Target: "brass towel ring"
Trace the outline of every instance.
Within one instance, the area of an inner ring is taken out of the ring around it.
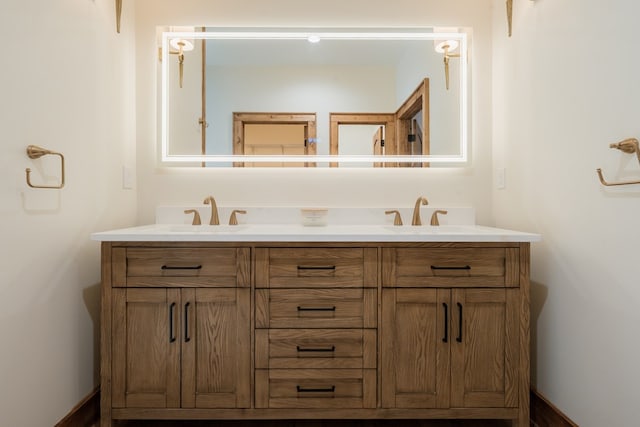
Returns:
[[[32,184],[30,179],[31,169],[26,167],[26,180],[28,185],[33,188],[48,189],[62,189],[65,184],[65,169],[64,156],[60,153],[49,150],[33,145],[29,145],[26,151],[29,158],[33,159],[37,159],[45,155],[55,155],[60,156],[61,160],[61,181],[60,185],[56,186],[50,186],[36,185]]]
[[[596,170],[600,181],[602,185],[607,186],[616,186],[627,185],[640,184],[640,180],[635,181],[613,182],[607,182],[604,178],[602,174],[602,170],[599,168]]]
[[[610,148],[618,149],[626,153],[632,154],[635,153],[640,164],[640,150],[639,141],[635,138],[629,138],[624,140],[617,143],[610,144]],[[607,186],[614,186],[627,185],[640,184],[640,180],[633,181],[615,182],[608,182],[604,179],[601,168],[598,168],[596,171],[599,179],[602,185]]]

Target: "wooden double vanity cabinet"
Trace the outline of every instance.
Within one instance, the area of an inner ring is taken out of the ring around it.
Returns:
[[[106,427],[116,419],[388,419],[460,418],[513,419],[513,426],[529,426],[529,242],[448,243],[444,242],[134,242],[102,241],[101,426]]]

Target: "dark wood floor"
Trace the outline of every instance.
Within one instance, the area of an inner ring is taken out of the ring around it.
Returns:
[[[116,425],[119,427],[507,427],[511,425],[509,421],[499,420],[398,420],[370,420],[366,421],[354,420],[297,421],[282,420],[284,421],[131,421],[121,422]]]

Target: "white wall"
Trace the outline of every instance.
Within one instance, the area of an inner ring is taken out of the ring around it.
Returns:
[[[139,223],[153,223],[155,206],[166,204],[197,203],[212,193],[221,205],[252,205],[259,204],[294,205],[411,206],[419,195],[426,195],[433,205],[477,206],[479,221],[488,225],[492,222],[490,181],[491,177],[491,13],[488,0],[459,0],[455,2],[402,0],[392,2],[385,0],[329,0],[312,3],[293,0],[277,0],[261,2],[246,0],[185,0],[178,3],[167,0],[136,0],[138,108],[138,163],[139,195],[138,199]],[[155,26],[164,24],[222,26],[326,27],[345,26],[461,26],[474,28],[474,49],[471,60],[474,65],[472,103],[473,120],[472,165],[467,168],[399,169],[395,170],[331,169],[244,170],[237,168],[210,170],[179,168],[159,168],[157,161],[157,82],[151,77],[156,76]]]
[[[38,1],[4,0],[0,17],[0,30],[3,42],[0,76],[0,128],[3,132],[0,159],[0,233],[3,242],[0,263],[0,425],[15,427],[52,426],[97,385],[97,350],[99,311],[100,256],[98,243],[89,240],[90,232],[132,224],[135,216],[135,191],[121,190],[121,166],[135,167],[134,57],[131,20],[132,8],[125,2],[125,22],[122,35],[116,35],[113,1]],[[66,160],[66,187],[61,190],[40,190],[27,188],[24,168],[33,168],[33,182],[54,184],[60,175],[59,157],[50,156],[33,161],[26,156],[26,148],[31,143],[64,153]]]
[[[640,187],[604,188],[598,182],[595,169],[601,167],[609,180],[640,179],[640,166],[633,156],[608,148],[608,144],[629,137],[640,137],[640,97],[637,19],[640,14],[640,3],[634,0],[515,1],[514,33],[511,39],[505,38],[504,0],[494,0],[494,91],[494,158],[496,167],[506,167],[507,188],[493,193],[497,226],[541,232],[545,241],[532,245],[532,334],[534,345],[533,384],[579,425],[586,427],[626,427],[638,424],[637,410],[640,379],[639,356],[640,292],[638,276]]]

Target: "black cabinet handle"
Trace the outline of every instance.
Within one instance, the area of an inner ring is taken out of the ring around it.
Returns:
[[[297,306],[297,310],[300,311],[336,311],[336,307],[335,306],[327,307],[307,307]]]
[[[298,346],[297,347],[297,351],[300,352],[335,352],[335,346],[333,346],[325,348],[305,348]]]
[[[189,318],[188,312],[189,310],[190,302],[187,302],[184,307],[184,321],[185,327],[184,331],[185,337],[184,341],[189,343],[191,339],[189,335],[189,328],[188,324]]]
[[[202,265],[188,266],[172,266],[164,265],[160,268],[163,270],[198,270],[202,269]]]
[[[461,344],[462,340],[463,318],[463,307],[461,303],[457,303],[457,305],[459,312],[459,330],[458,337],[456,337],[456,341]]]
[[[170,335],[169,333],[170,342],[172,343],[176,341],[175,333],[174,332],[174,314],[176,303],[174,302],[170,304],[169,311],[169,329]]]
[[[298,271],[299,270],[335,270],[336,268],[336,266],[335,265],[327,266],[300,266],[301,265],[297,266]]]
[[[442,340],[445,343],[449,342],[448,341],[448,306],[446,303],[442,303],[444,310],[444,336]]]
[[[335,392],[335,385],[329,386],[331,387],[319,388],[306,388],[299,385],[297,385],[296,388],[298,393],[306,393],[304,392],[315,393],[321,392],[331,393]]]
[[[471,270],[471,266],[467,265],[463,266],[440,266],[432,265],[429,267],[433,270]]]

